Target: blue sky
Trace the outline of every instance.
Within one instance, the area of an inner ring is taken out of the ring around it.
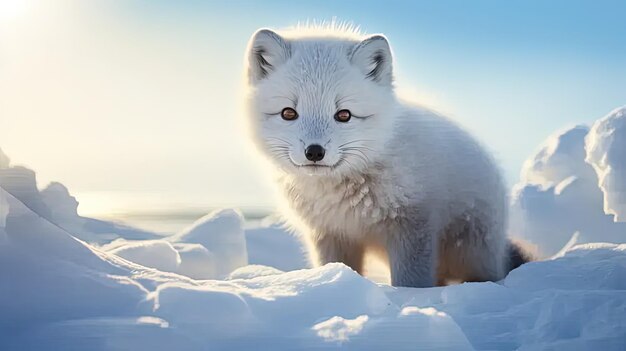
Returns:
[[[220,28],[219,34],[235,52],[224,52],[233,56],[233,63],[239,64],[240,52],[251,32],[260,27],[282,28],[309,19],[338,19],[355,23],[368,33],[383,32],[391,41],[396,57],[398,80],[431,100],[434,106],[447,112],[482,138],[498,155],[511,182],[515,180],[522,161],[546,136],[555,130],[575,123],[589,123],[614,108],[626,104],[626,3],[622,1],[315,1],[238,1],[219,3],[196,1],[187,2],[183,8],[166,1],[155,7],[153,1],[144,1],[128,10],[136,15],[147,10],[147,16],[185,21],[188,17],[209,18]]]
[[[554,131],[579,123],[589,123],[626,102],[626,2],[612,1],[271,1],[233,1],[227,2],[140,0],[120,1],[32,1],[20,15],[8,20],[0,18],[0,46],[8,64],[0,65],[0,73],[9,78],[0,83],[0,98],[6,102],[0,116],[10,128],[0,130],[0,146],[16,161],[38,170],[42,184],[57,179],[68,185],[86,208],[103,202],[102,194],[127,194],[109,201],[115,209],[129,208],[132,196],[150,199],[139,203],[163,202],[173,206],[189,203],[208,205],[272,205],[273,201],[267,179],[244,148],[236,115],[241,113],[241,79],[244,50],[250,34],[259,27],[281,28],[308,20],[345,20],[360,26],[366,33],[385,33],[395,52],[397,81],[402,90],[412,91],[418,100],[441,110],[472,131],[496,155],[511,185],[516,181],[523,161]]]

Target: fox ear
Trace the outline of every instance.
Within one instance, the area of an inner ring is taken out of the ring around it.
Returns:
[[[350,58],[351,62],[363,72],[367,78],[372,80],[382,85],[391,85],[393,80],[392,63],[392,54],[387,38],[380,34],[371,36],[358,43],[353,49]]]
[[[285,62],[290,56],[291,52],[289,43],[284,40],[280,35],[269,29],[260,29],[251,37],[248,49],[248,76],[250,84],[255,84],[266,77],[281,64]]]

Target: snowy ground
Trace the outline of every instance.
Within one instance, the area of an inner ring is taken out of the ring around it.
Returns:
[[[253,349],[282,350],[307,349],[406,350],[626,350],[626,249],[625,210],[626,190],[626,109],[616,110],[589,128],[581,126],[553,135],[527,163],[512,200],[513,234],[532,241],[545,253],[555,256],[519,267],[500,282],[473,283],[426,289],[396,288],[362,277],[340,263],[309,269],[306,253],[297,237],[269,218],[256,228],[246,228],[240,211],[223,210],[210,213],[175,235],[166,238],[127,226],[80,217],[76,213],[77,202],[63,185],[55,183],[40,191],[36,186],[35,173],[23,167],[12,166],[7,156],[0,154],[0,350],[156,350]],[[571,246],[565,244],[576,231],[574,238],[584,245]],[[386,281],[377,271],[375,281]]]
[[[491,350],[586,349],[623,350],[626,334],[626,244],[589,244],[575,247],[559,257],[522,266],[500,283],[474,283],[431,289],[394,288],[376,284],[340,264],[330,264],[323,267],[285,272],[265,266],[245,266],[234,271],[224,280],[199,280],[138,265],[84,243],[31,211],[4,190],[0,190],[3,201],[0,254],[0,276],[3,282],[0,292],[1,350],[82,349],[87,345],[93,350],[124,349],[135,350],[170,347],[178,350],[250,348],[273,349],[344,348],[357,349]],[[163,249],[147,245],[156,254]]]

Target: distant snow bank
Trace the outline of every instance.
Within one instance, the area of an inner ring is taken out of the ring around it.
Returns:
[[[139,240],[158,239],[159,235],[120,224],[82,217],[77,212],[78,202],[61,183],[55,182],[50,183],[47,187],[40,191],[37,186],[36,172],[24,167],[11,165],[10,160],[0,149],[0,187],[18,199],[33,212],[70,232],[79,239],[94,243],[102,244],[107,243],[117,238],[123,238],[133,240]]]
[[[78,240],[59,227],[32,212],[10,194],[0,189],[0,230],[6,237],[0,246],[0,350],[74,349],[88,347],[107,350],[165,348],[180,350],[216,349],[265,349],[280,350],[315,349],[400,350],[430,349],[445,350],[486,350],[587,349],[622,350],[626,337],[626,244],[590,244],[575,247],[557,259],[527,264],[514,271],[501,283],[472,283],[432,289],[395,288],[376,284],[338,263],[312,269],[285,272],[259,265],[243,267],[232,273],[228,280],[198,280],[137,265]],[[159,248],[171,253],[177,242]],[[149,242],[146,246],[162,246]]]
[[[615,216],[615,222],[626,222],[626,106],[613,111],[603,118],[594,123],[586,138],[586,148],[587,152],[586,161],[594,167],[599,179],[599,186],[604,195],[604,211]]]
[[[512,196],[510,230],[511,234],[533,242],[547,256],[554,254],[571,238],[574,233],[578,233],[578,242],[585,243],[598,241],[618,243],[626,243],[626,107],[621,107],[595,122],[591,128],[584,126],[576,126],[556,133],[548,138],[537,152],[526,161],[522,170],[520,182],[514,187]]]
[[[23,203],[25,207],[79,239],[98,246],[100,250],[111,253],[138,264],[168,272],[178,273],[196,279],[222,279],[238,268],[251,264],[270,266],[285,271],[301,269],[308,267],[308,258],[301,241],[291,233],[277,220],[270,218],[263,220],[259,226],[244,230],[244,218],[239,210],[229,209],[216,210],[199,219],[180,232],[168,237],[120,224],[79,216],[77,210],[79,203],[61,183],[53,182],[40,191],[37,186],[36,173],[25,167],[12,165],[10,159],[0,150],[0,187]],[[6,235],[0,231],[0,243]]]

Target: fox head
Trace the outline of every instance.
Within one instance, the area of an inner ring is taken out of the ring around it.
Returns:
[[[248,121],[255,144],[282,171],[296,175],[329,176],[345,177],[370,167],[383,157],[385,145],[391,134],[392,120],[396,106],[393,88],[392,55],[387,39],[381,35],[362,36],[357,34],[347,35],[337,35],[331,31],[317,35],[303,36],[297,30],[281,34],[268,29],[260,29],[251,37],[247,51]]]

